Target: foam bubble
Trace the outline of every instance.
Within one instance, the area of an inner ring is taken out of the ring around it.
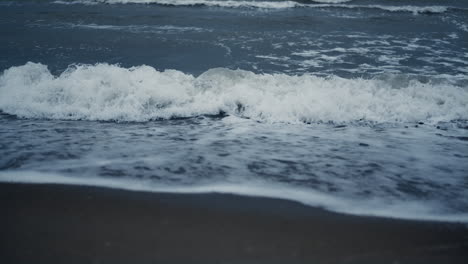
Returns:
[[[431,123],[463,119],[468,120],[468,88],[442,83],[424,83],[414,80],[398,82],[398,78],[384,80],[374,79],[348,79],[332,76],[326,78],[309,75],[293,76],[282,74],[257,74],[248,71],[219,68],[209,70],[197,77],[174,70],[158,71],[149,66],[126,68],[107,64],[85,65],[73,65],[57,77],[52,74],[45,65],[30,62],[22,66],[8,68],[0,77],[0,110],[10,114],[30,118],[136,121],[205,115],[215,115],[221,113],[267,122],[299,123],[304,122],[353,122],[357,120],[364,120],[374,122],[409,122],[422,121]]]

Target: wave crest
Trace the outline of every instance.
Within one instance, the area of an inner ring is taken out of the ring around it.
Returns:
[[[352,122],[359,120],[374,122],[412,122],[421,121],[433,123],[463,119],[468,120],[468,92],[466,87],[458,87],[453,85],[424,83],[413,80],[403,82],[396,80],[386,80],[346,79],[334,76],[325,78],[310,75],[294,76],[283,74],[257,74],[248,71],[219,68],[209,70],[197,77],[174,70],[159,71],[149,66],[126,68],[107,64],[85,65],[73,65],[57,77],[51,74],[46,65],[30,62],[25,65],[8,69],[0,76],[0,110],[10,114],[30,118],[132,121],[143,121],[224,113],[266,122],[284,122],[288,123],[315,122]]]
[[[83,4],[87,5],[104,4],[154,4],[172,6],[205,6],[229,8],[249,8],[272,9],[299,8],[336,8],[359,9],[377,9],[392,12],[410,12],[414,14],[427,13],[443,13],[450,9],[454,9],[454,7],[444,6],[421,6],[403,5],[399,6],[387,5],[362,5],[346,4],[352,0],[330,0],[288,1],[270,1],[266,0],[262,1],[242,0],[76,0],[68,1],[58,0],[53,3],[60,4]]]

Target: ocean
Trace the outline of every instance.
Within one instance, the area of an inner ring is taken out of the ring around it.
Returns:
[[[248,0],[23,0],[0,1],[0,182],[41,183],[85,185],[142,191],[178,193],[226,193],[287,199],[341,213],[409,219],[468,222],[468,2],[453,0],[375,0],[302,0],[298,1]]]

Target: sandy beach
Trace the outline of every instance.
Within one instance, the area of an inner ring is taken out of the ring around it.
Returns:
[[[174,194],[137,192],[89,187],[54,185],[2,184],[0,186],[0,202],[3,213],[0,221],[1,231],[0,263],[401,263],[465,263],[468,259],[468,230],[464,224],[414,221],[344,215],[283,200],[220,194]]]

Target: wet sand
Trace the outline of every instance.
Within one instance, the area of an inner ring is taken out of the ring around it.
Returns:
[[[1,183],[0,188],[0,206],[2,214],[0,218],[0,263],[208,263],[381,263],[442,263],[468,263],[468,230],[466,224],[400,220],[383,218],[356,216],[334,213],[284,200],[221,194],[174,194],[135,192],[92,187],[52,185],[12,184]]]

